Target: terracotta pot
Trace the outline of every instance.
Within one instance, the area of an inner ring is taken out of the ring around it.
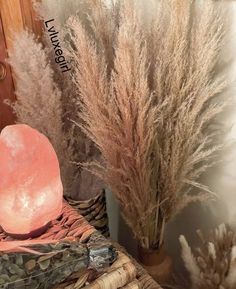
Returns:
[[[139,260],[140,261],[142,265],[153,278],[156,281],[160,284],[165,284],[170,282],[171,281],[171,277],[173,264],[171,259],[166,253],[164,246],[163,246],[158,250],[145,249],[141,247],[138,248],[138,252]]]

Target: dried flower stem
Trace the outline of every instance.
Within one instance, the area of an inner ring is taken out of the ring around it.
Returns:
[[[50,65],[50,63],[46,53],[42,46],[42,44],[38,42],[32,33],[25,31],[16,35],[14,41],[14,45],[9,54],[9,62],[13,68],[16,81],[16,89],[17,101],[12,105],[17,117],[18,122],[27,124],[43,133],[50,139],[59,158],[60,163],[65,194],[70,194],[72,179],[74,174],[75,166],[70,162],[73,157],[73,149],[70,147],[69,136],[63,129],[63,112],[61,102],[61,92],[53,79],[54,73]]]
[[[192,288],[201,289],[203,288],[208,289],[215,289],[219,288],[230,289],[234,289],[236,285],[236,234],[223,224],[213,231],[212,231],[208,239],[204,239],[201,233],[199,231],[202,241],[202,247],[192,252],[184,236],[179,237],[182,248],[182,257],[186,268],[190,275],[192,284]]]
[[[199,176],[211,165],[212,157],[221,147],[214,144],[214,135],[207,130],[214,119],[222,110],[223,106],[222,102],[211,103],[226,88],[226,82],[222,76],[215,73],[219,60],[219,54],[224,38],[222,3],[208,0],[201,5],[195,1],[161,0],[157,6],[156,13],[161,16],[154,19],[144,29],[144,23],[135,1],[119,1],[119,27],[115,33],[114,62],[111,66],[104,48],[94,41],[81,22],[73,16],[69,21],[68,26],[71,30],[70,37],[76,50],[71,48],[71,55],[74,60],[75,81],[80,93],[78,100],[83,130],[97,145],[104,159],[102,163],[87,163],[87,168],[103,179],[110,187],[115,194],[121,205],[124,217],[142,246],[146,248],[157,248],[163,244],[163,230],[166,223],[174,217],[176,213],[191,201],[204,200],[210,196],[210,190],[198,182]],[[193,186],[198,188],[200,192],[193,196],[188,192]]]

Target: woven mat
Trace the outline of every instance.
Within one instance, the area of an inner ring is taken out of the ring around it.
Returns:
[[[136,268],[129,258],[124,254],[120,252],[117,261],[103,272],[97,272],[89,269],[82,274],[80,272],[73,274],[63,283],[53,288],[54,289],[78,289],[82,288],[89,289],[116,289],[120,288],[127,289],[140,289],[139,282],[136,278],[137,272]],[[63,207],[62,214],[58,219],[53,221],[45,233],[35,239],[47,239],[60,240],[69,237],[75,237],[82,243],[90,244],[92,238],[94,243],[95,241],[101,238],[107,242],[109,242],[100,234],[99,234],[95,228],[89,224],[85,218],[79,214],[77,210],[73,208],[66,202],[64,202]],[[0,241],[15,241],[12,237],[7,236],[4,231],[0,230]]]
[[[123,248],[116,244],[119,251],[118,259],[113,265],[104,272],[99,272],[99,273],[89,270],[82,275],[80,274],[74,274],[65,282],[53,288],[54,289],[78,289],[82,288],[87,289],[116,289],[120,288],[127,289],[162,289],[146,272],[140,265],[125,253]],[[97,235],[102,238],[105,238],[97,233],[96,229],[92,226],[74,209],[66,202],[64,202],[63,207],[62,214],[58,219],[53,221],[47,231],[37,239],[49,239],[47,238],[58,240],[68,237],[78,237],[81,243],[85,243],[90,239],[91,235]],[[2,231],[0,229],[0,241],[9,240],[15,240],[8,236]]]
[[[74,237],[78,238],[81,243],[86,242],[92,233],[96,232],[95,228],[88,223],[85,218],[78,214],[78,212],[74,209],[66,202],[63,203],[62,215],[56,220],[52,221],[49,227],[46,232],[39,237],[34,239],[48,239],[59,240],[63,239],[67,237]],[[7,236],[5,232],[0,229],[0,241],[6,241],[15,240],[11,237]]]
[[[137,271],[137,275],[136,277],[139,283],[140,287],[140,288],[145,289],[162,289],[162,288],[147,272],[133,257],[129,255],[125,249],[119,244],[115,242],[113,242],[113,245],[120,251],[127,255],[135,266]],[[135,286],[134,288],[136,288]]]
[[[67,199],[68,203],[75,209],[94,227],[106,237],[109,237],[109,233],[108,220],[106,205],[105,192],[105,190],[100,191],[97,196],[88,200],[79,201],[68,198]]]
[[[119,288],[126,289],[162,289],[162,287],[154,281],[152,277],[145,271],[139,263],[130,256],[129,257],[127,253],[123,247],[116,243],[115,245],[119,250],[118,254],[118,258],[116,262],[107,270],[107,272],[98,277],[92,282],[88,282],[89,278],[85,278],[82,283],[83,278],[76,280],[69,284],[68,282],[60,285],[60,286],[53,289],[81,289],[79,288],[88,289],[115,289]]]
[[[91,275],[89,278],[88,273],[76,280],[69,280],[52,289],[81,289],[79,288],[88,289],[116,289],[120,288],[127,289],[141,289],[140,282],[136,279],[137,271],[135,266],[132,262],[129,257],[128,257],[123,253],[119,251],[117,261],[105,272],[104,272],[94,280],[91,280]]]

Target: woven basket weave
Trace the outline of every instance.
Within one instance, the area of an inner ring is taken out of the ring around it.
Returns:
[[[123,253],[119,252],[117,261],[111,266],[104,271],[100,272],[95,272],[91,269],[86,270],[81,276],[81,272],[72,274],[67,280],[52,289],[60,289],[64,288],[69,289],[78,289],[82,288],[89,289],[116,289],[120,288],[131,289],[143,288],[137,278],[137,270],[130,258]],[[60,240],[69,237],[75,237],[82,243],[86,243],[94,235],[105,240],[96,230],[96,229],[87,222],[84,217],[78,214],[79,213],[64,201],[63,210],[61,217],[54,221],[52,223],[48,230],[37,239],[43,239]],[[14,241],[14,239],[8,236],[2,231],[0,229],[0,242],[5,241]]]
[[[78,238],[81,243],[86,242],[92,233],[96,232],[96,229],[87,222],[83,216],[79,215],[77,211],[72,208],[67,202],[64,202],[63,205],[62,213],[61,217],[51,222],[51,224],[45,233],[36,238],[39,239],[44,239],[59,240],[63,239],[67,237],[74,237]],[[4,240],[8,241],[15,240],[9,236],[2,230],[0,230],[0,241],[4,241]]]
[[[88,222],[106,237],[110,236],[109,235],[108,218],[107,214],[106,205],[105,190],[102,190],[96,197],[86,200],[81,201],[70,199],[72,198],[67,198],[68,203],[82,215]]]
[[[76,277],[74,280],[71,278],[67,281],[52,289],[60,289],[64,288],[69,289],[78,289],[82,288],[87,289],[114,289],[121,288],[132,289],[141,288],[140,283],[136,278],[137,271],[135,266],[130,259],[123,252],[119,252],[118,258],[116,262],[105,272],[95,280],[89,280],[87,273],[83,276],[76,280]]]
[[[117,249],[118,250],[130,258],[131,262],[135,265],[137,272],[137,273],[136,277],[139,284],[140,288],[145,289],[162,289],[162,288],[147,272],[135,259],[130,256],[122,246],[115,242],[113,242],[113,244]],[[134,288],[136,288],[135,286]]]

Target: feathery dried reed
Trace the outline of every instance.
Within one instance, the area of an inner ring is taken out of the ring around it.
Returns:
[[[17,116],[19,122],[24,122],[36,128],[49,137],[55,148],[59,157],[62,171],[63,182],[65,190],[65,194],[73,198],[81,200],[96,196],[105,186],[98,178],[82,168],[71,163],[79,162],[83,162],[99,158],[99,153],[92,142],[84,135],[78,127],[74,125],[73,120],[80,122],[79,118],[76,112],[75,102],[77,93],[75,86],[71,80],[70,74],[65,75],[58,70],[58,66],[54,60],[55,56],[47,34],[43,36],[45,47],[40,43],[32,33],[26,31],[21,34],[15,36],[13,49],[10,52],[10,61],[16,77],[16,87],[17,101],[12,105]],[[45,1],[34,3],[35,7],[42,21],[48,20],[55,16],[55,24],[59,28],[63,29],[66,21],[70,15],[75,13],[79,8],[79,18],[84,21],[86,13],[91,14],[91,19],[98,19],[92,9],[92,3],[96,3],[92,1],[80,1],[75,3],[72,1],[66,1],[66,10],[63,4],[58,5],[57,1]],[[63,33],[61,30],[60,37],[62,48],[64,43],[63,38]]]
[[[70,134],[64,131],[62,122],[63,112],[61,101],[61,92],[54,80],[54,73],[47,55],[42,45],[31,32],[25,31],[15,35],[14,44],[12,49],[9,53],[9,62],[13,68],[16,81],[16,90],[17,100],[11,104],[17,117],[18,122],[27,124],[43,133],[49,138],[55,149],[59,158],[62,175],[62,179],[66,194],[70,192],[72,182],[76,167],[70,162],[73,157],[73,151],[70,145]]]
[[[192,284],[192,288],[199,289],[205,288],[206,289],[214,289],[218,288],[225,289],[234,289],[236,285],[236,234],[223,224],[210,233],[209,237],[205,239],[200,231],[198,233],[202,243],[201,247],[193,251],[190,248],[184,236],[179,237],[182,248],[182,257],[186,268],[190,275]]]
[[[79,127],[75,125],[73,121],[80,122],[80,118],[76,111],[76,107],[75,103],[78,96],[78,92],[75,85],[71,80],[71,75],[62,73],[61,72],[57,64],[52,60],[51,63],[55,73],[55,79],[57,84],[61,91],[61,100],[62,104],[64,129],[70,132],[70,144],[76,154],[70,159],[74,162],[83,162],[95,159],[100,159],[100,154],[94,144],[84,134]],[[78,1],[68,0],[61,0],[59,6],[57,0],[43,0],[39,2],[34,1],[34,7],[42,21],[50,19],[54,19],[54,24],[59,33],[60,44],[65,53],[66,44],[64,31],[66,22],[71,15],[76,15],[86,26],[88,31],[92,32],[92,30],[89,26],[96,22],[96,26],[99,27],[104,24],[105,18],[103,14],[105,11],[105,6],[99,7],[100,0],[82,0]],[[76,177],[74,178],[70,195],[71,197],[76,199],[79,197],[80,200],[90,197],[95,197],[104,187],[104,183],[94,175],[84,169],[80,166],[77,166]],[[48,33],[44,35],[44,41],[50,60],[55,58],[53,49],[51,49],[51,41]],[[90,20],[88,21],[88,16]]]
[[[207,131],[212,120],[222,111],[223,105],[221,101],[212,102],[226,87],[225,77],[215,72],[223,42],[225,32],[223,5],[221,1],[216,2],[208,0],[201,4],[197,1],[162,0],[157,2],[155,16],[145,23],[135,1],[120,1],[116,7],[119,17],[111,38],[107,36],[103,42],[113,46],[107,49],[94,40],[81,21],[72,16],[68,22],[72,44],[70,51],[71,57],[74,61],[74,79],[79,91],[78,103],[83,130],[97,146],[102,153],[103,161],[90,163],[85,166],[104,180],[115,194],[121,205],[124,217],[133,231],[141,246],[145,248],[157,248],[162,245],[165,224],[179,211],[190,202],[208,198],[211,190],[199,183],[198,178],[211,164],[211,156],[221,148],[214,144],[214,135]],[[94,25],[97,40],[105,28]],[[111,66],[105,52],[113,50],[113,61]],[[191,195],[190,187],[197,187],[199,191],[198,195]],[[113,38],[113,45],[109,42]]]

